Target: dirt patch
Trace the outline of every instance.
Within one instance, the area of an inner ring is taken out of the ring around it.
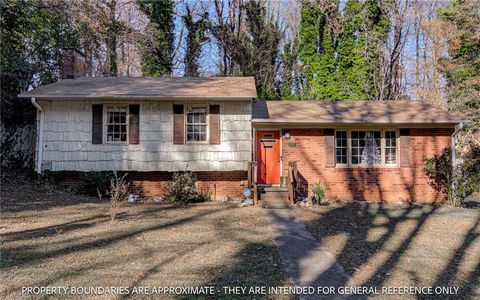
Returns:
[[[142,286],[198,286],[213,285],[217,287],[228,286],[281,286],[289,284],[272,241],[263,212],[257,208],[239,208],[229,205],[210,203],[182,207],[164,204],[130,204],[122,208],[117,222],[113,225],[109,222],[108,204],[97,199],[74,195],[52,189],[47,191],[24,182],[17,182],[15,186],[2,184],[2,196],[5,200],[2,215],[0,235],[2,239],[1,272],[1,299],[21,297],[21,286],[121,286],[125,287]]]
[[[320,242],[322,246],[333,254],[351,276],[356,284],[369,287],[394,286],[458,286],[460,294],[453,297],[465,299],[480,297],[480,210],[448,207],[418,206],[405,206],[359,203],[349,203],[309,208],[295,208],[295,214]]]

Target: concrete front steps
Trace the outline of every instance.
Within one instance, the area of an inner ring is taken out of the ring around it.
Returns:
[[[288,200],[288,190],[286,187],[274,186],[258,186],[259,196],[259,200],[258,202],[261,207],[270,208],[289,208],[290,204]]]

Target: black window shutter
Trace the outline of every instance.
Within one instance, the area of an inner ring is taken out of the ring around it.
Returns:
[[[184,144],[185,136],[185,127],[184,106],[182,105],[173,105],[173,144]]]
[[[103,142],[103,105],[101,104],[95,104],[93,105],[92,106],[92,144],[102,144]]]
[[[210,144],[220,144],[220,106],[218,105],[210,105],[209,110],[209,127],[210,125],[209,134]]]
[[[410,166],[410,129],[400,129],[400,167],[406,167]]]
[[[139,119],[139,111],[140,107],[137,103],[133,105],[129,105],[129,144],[139,144],[139,126],[140,128]]]
[[[325,153],[325,166],[328,167],[334,167],[335,165],[335,144],[334,129],[325,129],[324,132],[325,138],[325,145],[324,149]]]

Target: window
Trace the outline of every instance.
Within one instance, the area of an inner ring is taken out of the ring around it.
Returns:
[[[357,165],[359,164],[364,165],[381,165],[381,131],[351,131],[351,165]]]
[[[347,164],[347,131],[337,131],[336,134],[336,163],[339,164]]]
[[[396,131],[385,131],[385,164],[396,164],[396,135]]]
[[[359,166],[377,166],[388,165],[393,166],[397,164],[397,143],[396,139],[398,135],[395,130],[344,130],[335,132],[335,146],[336,164],[340,165]]]
[[[107,107],[107,118],[106,122],[107,132],[107,142],[127,142],[127,107]]]
[[[187,107],[186,122],[186,142],[207,142],[207,107]]]

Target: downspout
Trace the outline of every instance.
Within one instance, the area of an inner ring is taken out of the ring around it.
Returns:
[[[448,197],[451,201],[457,201],[456,196],[456,191],[455,193],[456,187],[456,176],[454,176],[458,162],[457,163],[456,150],[456,138],[459,132],[463,129],[465,123],[461,122],[457,125],[455,125],[455,129],[454,132],[451,137],[451,154],[452,172],[452,176],[451,185]]]
[[[457,166],[456,149],[456,137],[461,130],[463,129],[465,123],[461,122],[457,125],[455,125],[455,130],[451,137],[451,152],[452,166],[453,168]]]
[[[42,170],[43,151],[44,123],[44,111],[42,107],[36,102],[36,98],[32,97],[31,101],[34,106],[36,107],[39,118],[38,139],[37,150],[37,154],[36,167],[35,169],[38,174],[40,174]]]

